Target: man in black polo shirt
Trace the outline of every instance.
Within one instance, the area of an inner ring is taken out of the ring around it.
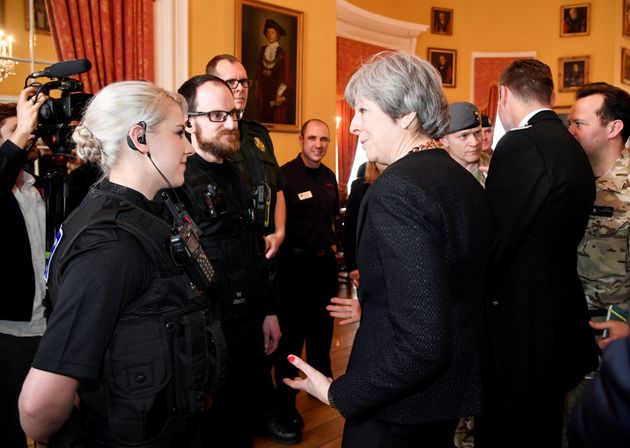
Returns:
[[[333,333],[333,320],[325,309],[331,297],[337,294],[337,269],[334,252],[331,247],[335,240],[333,226],[335,216],[339,214],[338,186],[334,173],[321,162],[327,151],[330,140],[328,125],[319,119],[312,119],[303,124],[299,137],[301,151],[295,159],[282,166],[282,172],[286,180],[286,185],[284,190],[287,210],[286,236],[279,253],[278,274],[280,289],[280,303],[278,314],[283,335],[278,348],[275,374],[281,406],[288,416],[299,425],[301,419],[295,407],[295,391],[284,384],[282,378],[292,378],[298,375],[297,369],[287,362],[286,356],[292,353],[301,353],[302,345],[306,341],[306,352],[309,364],[327,376],[332,377],[329,352]]]

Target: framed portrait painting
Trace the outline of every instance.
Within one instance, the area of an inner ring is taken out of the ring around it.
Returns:
[[[434,34],[453,35],[453,9],[448,9],[432,7],[431,10],[431,32]]]
[[[626,84],[630,84],[630,49],[622,48],[622,61],[621,70],[622,68],[621,79],[622,83]]]
[[[456,87],[456,76],[457,52],[456,50],[433,48],[428,48],[428,53],[427,58],[433,66],[437,69],[440,74],[442,81],[443,87]]]
[[[437,8],[431,8],[431,32],[434,34],[445,34],[449,36],[453,35],[453,9]]]
[[[50,34],[51,32],[44,0],[33,0],[33,10],[34,24],[35,32],[39,34]],[[24,8],[25,14],[26,30],[29,31],[30,29],[29,0],[24,0]]]
[[[302,79],[302,51],[303,13],[298,11],[252,0],[237,0],[236,23],[236,54],[241,60],[249,76],[254,82],[250,88],[245,117],[261,122],[271,130],[293,132],[299,131],[301,119]]]
[[[571,5],[561,6],[560,19],[560,36],[564,37],[571,36],[584,36],[590,34],[590,4],[580,4],[576,5]]]
[[[558,76],[559,91],[564,92],[576,90],[588,83],[589,73],[589,56],[576,56],[574,57],[567,57],[559,58],[559,78]]]

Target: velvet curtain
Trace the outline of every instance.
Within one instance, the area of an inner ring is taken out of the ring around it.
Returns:
[[[498,106],[499,95],[498,83],[493,83],[488,90],[488,100],[485,106],[480,106],[480,113],[489,116],[493,123],[496,121],[496,117]]]
[[[353,117],[354,111],[342,96],[342,98],[337,99],[337,116],[341,118],[340,122],[337,128],[336,134],[336,138],[338,149],[338,171],[339,187],[340,193],[346,193],[339,195],[344,199],[348,189],[348,182],[352,169],[357,143],[357,136],[350,133],[350,124]]]
[[[107,84],[118,81],[139,79],[153,81],[154,75],[153,0],[45,0],[55,48],[60,61],[82,58],[90,59],[93,69],[80,76],[86,93],[96,93]]]

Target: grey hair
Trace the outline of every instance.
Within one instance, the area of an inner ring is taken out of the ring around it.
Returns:
[[[187,108],[185,99],[180,95],[165,90],[145,81],[124,81],[109,84],[93,97],[86,109],[80,124],[76,128],[72,137],[77,146],[77,153],[81,159],[97,163],[101,166],[104,177],[109,177],[111,167],[115,165],[118,160],[120,148],[124,146],[130,128],[141,121],[146,123],[147,131],[151,131],[165,119],[172,104],[176,104],[186,116]]]
[[[396,119],[410,112],[416,112],[418,131],[428,137],[435,139],[443,137],[447,132],[450,121],[448,110],[448,102],[444,93],[439,72],[427,61],[409,53],[388,51],[378,53],[367,60],[352,76],[345,90],[345,98],[351,106],[355,107],[356,97],[360,96],[377,104],[391,119]]]

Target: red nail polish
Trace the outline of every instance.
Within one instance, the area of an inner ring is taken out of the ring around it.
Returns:
[[[291,355],[290,354],[287,358],[289,362],[293,363],[295,359],[295,356]]]

